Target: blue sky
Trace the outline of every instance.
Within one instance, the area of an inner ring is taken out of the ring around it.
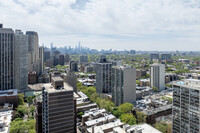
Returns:
[[[32,30],[37,31],[40,37],[40,44],[44,44],[49,47],[52,41],[56,46],[72,46],[77,45],[80,40],[82,45],[98,49],[110,49],[110,48],[120,50],[126,49],[147,50],[191,50],[200,51],[200,0],[30,0],[0,0],[0,23],[4,23],[4,27],[11,27],[14,29],[21,29],[25,32],[27,30]]]

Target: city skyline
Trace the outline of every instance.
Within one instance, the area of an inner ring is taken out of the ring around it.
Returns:
[[[179,1],[167,0],[154,0],[150,2],[146,0],[140,1],[130,1],[132,0],[122,1],[116,0],[108,1],[104,0],[100,1],[88,0],[82,1],[78,0],[62,1],[54,1],[36,0],[29,2],[22,0],[10,0],[6,1],[0,0],[0,10],[1,14],[0,19],[0,23],[4,23],[4,27],[13,27],[13,29],[22,29],[23,32],[29,30],[38,32],[40,39],[40,45],[44,44],[46,46],[50,47],[50,43],[52,42],[59,47],[68,45],[75,46],[80,41],[83,46],[94,48],[99,50],[104,49],[128,50],[132,49],[139,50],[188,50],[186,51],[198,50],[200,41],[199,37],[200,21],[200,14],[199,1],[195,0],[191,1],[177,0]]]

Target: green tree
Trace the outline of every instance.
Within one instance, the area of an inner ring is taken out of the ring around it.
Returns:
[[[123,113],[131,113],[131,112],[133,108],[133,104],[129,103],[123,103],[125,104],[121,104],[118,108],[118,110],[122,112]]]
[[[132,115],[134,114],[128,113],[124,113],[126,114],[122,114],[120,117],[120,120],[125,123],[131,125],[137,124],[136,123],[136,118]]]
[[[29,96],[26,98],[26,102],[27,101],[29,105],[33,102],[34,97],[33,96]]]
[[[22,94],[18,94],[18,104],[21,105],[25,104],[24,99],[24,95]]]
[[[35,128],[35,119],[29,119],[26,121],[25,121],[21,118],[17,118],[11,122],[10,125],[10,133],[36,133]]]
[[[164,85],[169,88],[172,88],[172,86],[173,85],[169,84]]]
[[[80,118],[83,117],[81,116],[85,114],[83,112],[80,112],[76,115]]]
[[[160,90],[156,87],[154,86],[152,87],[154,92],[158,92]]]
[[[138,84],[139,86],[140,82],[139,80],[138,80],[136,80],[136,84]]]
[[[154,127],[163,133],[167,133],[167,130],[168,128],[167,124],[157,123],[154,125],[156,126]]]
[[[34,117],[34,114],[35,108],[32,104],[30,107],[30,112],[33,117]]]
[[[142,123],[146,123],[146,121],[147,115],[141,112],[137,111],[136,114],[137,122],[138,124]]]
[[[112,114],[116,116],[118,119],[123,113],[123,112],[117,109],[113,111]]]
[[[28,114],[28,109],[26,105],[19,105],[16,109],[17,113],[16,111],[17,118],[18,117],[22,118],[25,114]]]
[[[90,95],[90,99],[92,102],[96,102],[98,96],[96,92]]]

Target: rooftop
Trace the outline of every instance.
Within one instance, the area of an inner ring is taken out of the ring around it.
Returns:
[[[57,81],[62,81],[64,80],[60,77],[52,77],[52,80]]]
[[[124,125],[124,123],[122,123],[118,118],[116,121],[101,125],[102,126],[94,126],[94,133],[104,133],[104,130],[113,129],[111,128],[118,127]],[[88,133],[92,133],[92,127],[91,127],[87,129],[87,131]],[[122,133],[124,132],[119,132]]]
[[[196,79],[186,79],[182,81],[179,81],[173,82],[173,85],[175,85],[179,86],[193,89],[198,90],[200,90],[200,80]]]
[[[0,112],[0,125],[4,125],[2,124],[5,123],[5,126],[3,126],[3,130],[2,131],[0,130],[1,133],[8,133],[9,129],[9,125],[11,121],[12,117],[12,114],[13,110],[7,110],[9,111],[4,111]]]
[[[18,95],[18,90],[16,89],[11,89],[13,90],[8,90],[0,91],[0,96],[11,96]]]
[[[129,133],[132,131],[142,131],[139,133],[162,133],[160,131],[149,125],[145,123],[144,124],[136,125],[131,126],[127,131]]]
[[[65,91],[73,91],[73,89],[69,84],[65,83],[64,82],[64,87],[59,89],[55,89],[52,85],[51,83],[45,83],[47,84],[43,84],[43,86],[48,93],[62,92]]]
[[[101,117],[97,119],[92,120],[85,122],[86,126],[89,127],[95,125],[99,123],[108,121],[116,118],[114,115],[110,114],[111,115],[107,115],[103,117]]]

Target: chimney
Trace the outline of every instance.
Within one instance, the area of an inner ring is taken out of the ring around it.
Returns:
[[[94,125],[92,128],[92,133],[94,133]]]
[[[0,24],[0,28],[3,28],[3,24]]]

